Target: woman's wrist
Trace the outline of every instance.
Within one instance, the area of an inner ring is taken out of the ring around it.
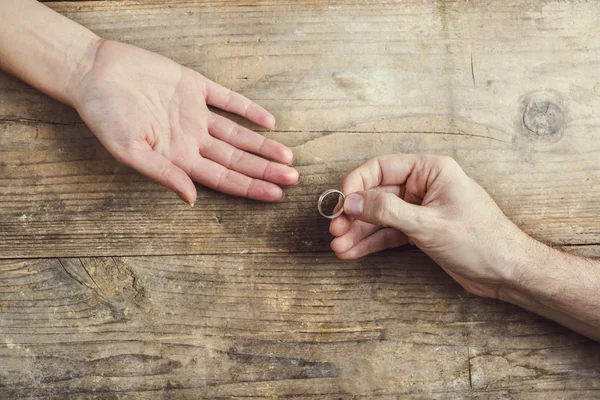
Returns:
[[[1,3],[0,16],[3,22],[0,28],[0,67],[43,92],[68,105],[73,105],[75,90],[81,80],[93,66],[96,52],[102,40],[98,36],[86,28],[53,11],[44,5],[33,0],[7,0]]]
[[[57,94],[51,96],[72,107],[75,107],[77,94],[81,84],[85,77],[92,69],[98,52],[104,40],[91,32],[93,36],[89,35],[78,44],[78,49],[71,54],[65,60],[65,68],[70,68],[69,73],[65,74],[65,78],[62,83],[62,87],[58,88]]]

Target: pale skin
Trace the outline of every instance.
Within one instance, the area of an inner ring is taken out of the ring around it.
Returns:
[[[331,222],[330,232],[336,237],[330,245],[339,258],[347,260],[356,259],[378,251],[410,243],[417,246],[441,266],[445,271],[468,291],[479,296],[494,298],[512,303],[554,320],[595,340],[600,340],[600,261],[559,252],[529,237],[507,218],[484,189],[468,176],[453,159],[441,156],[399,154],[375,157],[350,173],[343,181],[342,190],[347,196],[344,205],[345,214]]]
[[[262,107],[243,96],[219,85],[196,72],[162,56],[128,44],[104,40],[82,26],[62,16],[34,0],[0,0],[0,67],[49,95],[76,109],[85,123],[115,158],[177,193],[187,204],[194,205],[197,195],[194,182],[231,195],[272,202],[283,199],[282,186],[297,184],[299,173],[287,165],[293,161],[292,151],[284,145],[245,128],[211,111],[208,105],[239,115],[265,128],[274,128],[275,117]]]
[[[0,0],[0,67],[56,99],[76,109],[85,123],[115,158],[172,190],[188,204],[193,205],[197,196],[195,182],[231,195],[266,201],[280,201],[283,197],[282,187],[299,182],[298,172],[287,165],[293,161],[292,151],[282,144],[266,138],[211,111],[208,105],[239,115],[265,128],[274,128],[274,116],[254,102],[169,59],[134,46],[102,39],[90,31],[33,0]],[[531,238],[514,225],[480,186],[466,175],[453,159],[428,155],[390,155],[371,160],[346,176],[342,188],[347,197],[344,207],[345,214],[331,222],[330,231],[336,237],[330,246],[341,259],[356,259],[378,251],[411,243],[423,250],[467,290],[477,295],[508,301],[552,319],[596,340],[600,339],[600,262],[559,252]]]

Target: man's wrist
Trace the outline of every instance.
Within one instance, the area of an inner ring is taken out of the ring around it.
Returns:
[[[504,283],[498,293],[498,297],[500,300],[519,305],[526,308],[536,307],[540,305],[535,292],[536,282],[544,280],[549,261],[555,251],[550,247],[524,234],[525,238],[521,240],[520,247],[510,254],[511,273]]]

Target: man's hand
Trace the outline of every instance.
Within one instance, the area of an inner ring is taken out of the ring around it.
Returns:
[[[515,304],[554,320],[596,340],[600,340],[600,266],[598,261],[559,252],[531,238],[515,226],[502,212],[488,194],[459,167],[452,158],[427,155],[399,155],[380,156],[367,162],[348,175],[343,182],[342,190],[347,197],[344,204],[345,214],[332,221],[330,231],[336,237],[330,246],[341,259],[355,259],[373,252],[410,243],[414,244],[426,253],[468,291],[477,295],[495,298]]]
[[[196,199],[196,190],[193,181],[228,194],[264,201],[280,201],[284,195],[279,185],[292,185],[298,182],[298,172],[286,165],[292,162],[293,154],[289,148],[239,125],[209,110],[207,104],[242,116],[266,128],[274,128],[275,118],[263,108],[243,96],[213,82],[198,73],[157,54],[127,44],[100,40],[92,67],[75,87],[72,102],[82,118],[109,151],[121,162],[137,170],[176,192],[186,203],[193,204]]]
[[[332,221],[330,231],[336,237],[330,246],[341,259],[355,259],[377,251],[410,243],[414,244],[426,253],[467,290],[480,296],[498,297],[497,291],[501,284],[513,278],[517,262],[511,258],[516,249],[525,251],[539,245],[517,228],[502,212],[486,192],[468,176],[452,158],[429,155],[406,155],[398,154],[378,157],[367,162],[348,175],[343,182],[342,190],[347,196],[344,207],[346,214]]]

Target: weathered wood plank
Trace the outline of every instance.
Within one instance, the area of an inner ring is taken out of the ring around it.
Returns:
[[[343,262],[328,254],[208,256],[44,259],[40,260],[5,260],[0,263],[0,397],[64,395],[144,397],[217,398],[267,397],[328,398],[467,398],[472,397],[507,398],[506,393],[524,392],[523,398],[540,399],[555,390],[562,397],[598,394],[600,368],[599,345],[516,307],[468,295],[420,251],[395,251],[372,257],[367,261]]]
[[[452,2],[329,2],[264,1],[251,3],[238,1],[109,2],[55,3],[50,5],[106,37],[122,40],[162,53],[252,97],[275,112],[280,127],[270,135],[294,147],[303,182],[288,191],[285,203],[266,205],[230,198],[202,189],[196,209],[187,209],[173,194],[114,162],[80,121],[76,113],[3,74],[0,79],[0,258],[23,257],[325,251],[329,240],[325,223],[315,212],[316,198],[322,189],[338,186],[345,173],[368,157],[389,152],[428,152],[452,155],[491,192],[506,213],[526,231],[549,243],[587,246],[600,243],[600,119],[600,51],[600,9],[592,2],[509,2],[490,0],[474,3]],[[536,122],[536,105],[530,106],[527,120],[533,132],[524,125],[524,107],[532,97],[562,110],[564,122],[553,123],[558,132],[546,135],[543,126]]]

